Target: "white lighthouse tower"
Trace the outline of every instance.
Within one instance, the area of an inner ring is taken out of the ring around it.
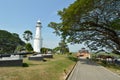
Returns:
[[[36,31],[34,41],[34,51],[38,53],[40,53],[40,50],[42,46],[42,44],[41,41],[42,43],[41,39],[42,41],[41,36],[41,26],[42,28],[40,20],[38,20],[36,26]]]

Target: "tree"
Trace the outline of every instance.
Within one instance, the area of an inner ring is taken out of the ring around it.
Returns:
[[[12,34],[14,37],[18,37],[20,36],[16,33],[12,33]]]
[[[26,44],[20,39],[18,34],[16,33],[11,33],[9,32],[4,30],[0,30],[0,53],[14,53],[15,50],[18,45],[23,46]],[[16,35],[16,36],[15,37],[15,35]]]
[[[56,47],[53,49],[53,53],[58,53],[60,51],[60,47]]]
[[[28,52],[33,51],[33,48],[31,44],[30,43],[26,43],[25,47],[27,51],[30,51]]]
[[[32,32],[30,30],[26,30],[23,35],[23,37],[27,42],[31,40],[33,37],[32,36]]]
[[[48,26],[54,29],[56,33],[65,38],[70,43],[83,43],[87,45],[91,50],[100,50],[105,49],[110,50],[115,52],[113,53],[120,54],[120,36],[119,32],[120,28],[120,0],[77,0],[67,8],[62,9],[64,10],[58,12],[59,16],[60,15],[62,22],[60,23],[51,22]]]
[[[60,53],[64,54],[70,51],[69,50],[69,49],[65,41],[63,39],[59,44]]]
[[[51,51],[52,53],[52,49],[43,47],[42,49],[41,47],[41,53],[46,54],[49,52],[47,51]]]
[[[22,51],[25,50],[25,46],[19,45],[18,45],[15,50],[15,51],[13,52],[18,53]]]

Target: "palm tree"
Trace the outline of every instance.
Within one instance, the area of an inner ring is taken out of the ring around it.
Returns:
[[[26,41],[26,42],[30,41],[33,37],[32,36],[32,32],[30,30],[26,30],[23,35],[23,37]]]

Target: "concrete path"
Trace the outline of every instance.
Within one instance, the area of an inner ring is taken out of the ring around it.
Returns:
[[[94,63],[94,62],[84,59],[80,59],[80,61],[78,61],[75,67],[71,73],[67,80],[120,80],[120,76],[116,74],[101,66]]]

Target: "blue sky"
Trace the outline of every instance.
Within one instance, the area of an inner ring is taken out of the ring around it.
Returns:
[[[22,34],[23,34],[25,30],[29,30],[33,32],[33,37],[35,34],[35,26],[38,19],[41,21],[42,25],[42,29],[43,43],[43,47],[53,48],[57,46],[60,40],[59,36],[57,36],[54,34],[53,33],[54,30],[48,27],[48,24],[51,22],[60,22],[60,18],[57,14],[57,11],[69,6],[69,4],[73,3],[76,0],[0,0],[0,29],[9,31],[10,32],[14,33],[18,33],[22,39]],[[74,51],[75,52],[81,49],[82,45],[78,44],[80,45],[69,45],[70,51]],[[31,42],[33,42],[32,40]]]

